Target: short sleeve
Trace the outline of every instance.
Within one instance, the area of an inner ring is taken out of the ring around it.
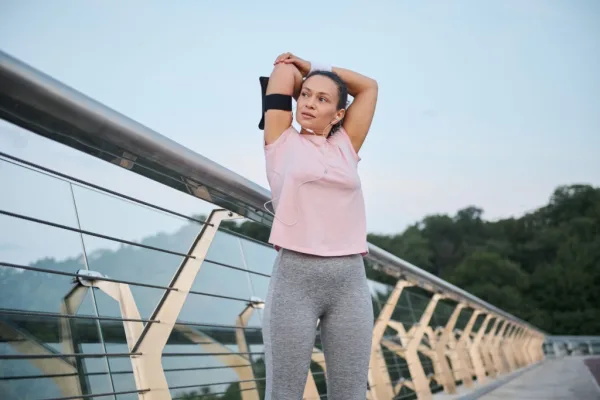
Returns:
[[[292,126],[285,130],[274,142],[264,146],[265,157],[267,172],[268,175],[273,172],[277,173],[282,170],[287,158],[286,155],[289,154],[289,150],[294,146],[297,131]]]
[[[361,159],[355,150],[353,146],[349,136],[343,127],[340,127],[338,131],[331,136],[333,137],[329,140],[335,142],[339,146],[352,155],[352,157],[356,160],[357,164]]]
[[[289,139],[290,135],[297,131],[295,129],[293,126],[291,126],[283,132],[273,143],[268,144],[264,144],[264,149],[266,154],[268,154],[272,152],[277,148],[279,148],[286,145],[289,141]]]

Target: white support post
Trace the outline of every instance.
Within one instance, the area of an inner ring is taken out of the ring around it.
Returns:
[[[129,320],[123,322],[128,346],[132,354],[131,359],[137,390],[145,390],[138,395],[140,400],[170,400],[171,396],[162,365],[162,353],[190,290],[222,221],[241,218],[242,217],[227,210],[213,210],[189,251],[189,257],[184,260],[176,272],[169,285],[170,290],[166,291],[150,319],[157,321],[144,325],[140,322],[130,320],[137,320],[141,319],[131,291],[128,285],[96,279],[92,276],[85,280],[81,280],[82,284],[99,288],[118,302],[123,318]],[[243,373],[247,375],[247,369]]]

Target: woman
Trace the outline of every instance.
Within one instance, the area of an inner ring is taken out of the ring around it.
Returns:
[[[357,166],[360,159],[358,153],[365,139],[373,118],[378,92],[377,81],[348,70],[324,66],[318,67],[290,53],[284,53],[277,58],[263,98],[265,151],[268,180],[271,188],[275,212],[270,241],[278,250],[265,304],[263,327],[266,370],[266,400],[301,400],[303,395],[318,323],[320,327],[326,366],[328,400],[365,400],[373,323],[373,310],[362,257],[367,251],[365,207]],[[297,98],[296,122],[302,127],[299,133],[292,125],[291,97]],[[352,104],[346,110],[348,93],[354,98]]]

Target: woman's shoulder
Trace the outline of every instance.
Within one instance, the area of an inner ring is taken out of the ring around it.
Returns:
[[[299,133],[297,129],[292,125],[286,129],[274,142],[264,145],[265,152],[271,152],[277,148],[288,145],[292,142],[294,138],[296,138]]]
[[[344,128],[340,127],[331,137],[329,140],[330,142],[335,144],[342,149],[350,153],[357,162],[361,160],[360,156],[356,152],[353,146],[350,138],[348,134]]]

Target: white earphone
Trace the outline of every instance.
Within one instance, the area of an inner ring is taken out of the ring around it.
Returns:
[[[328,126],[332,126],[339,122],[339,120],[338,119],[334,119],[322,130],[320,134],[315,133],[315,131],[311,129],[307,128],[303,128],[304,130],[313,134],[316,135],[322,136],[322,132],[324,132],[327,127]]]

